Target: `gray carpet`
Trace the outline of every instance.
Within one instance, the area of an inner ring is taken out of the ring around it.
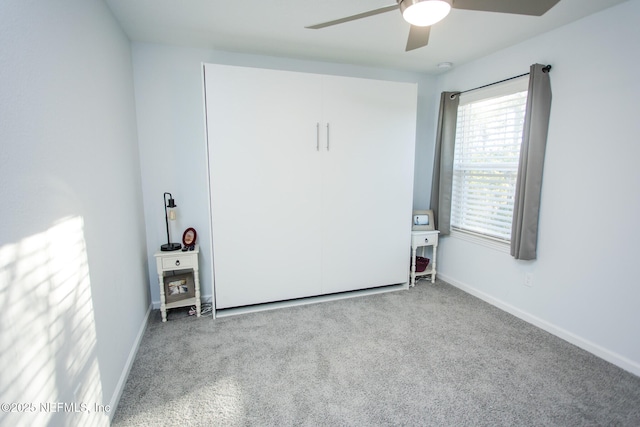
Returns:
[[[640,378],[627,372],[443,282],[421,282],[414,288],[404,291],[216,319],[190,317],[183,311],[171,311],[168,323],[161,323],[159,312],[153,313],[113,421],[113,426],[377,426],[384,425],[437,426],[640,426]]]

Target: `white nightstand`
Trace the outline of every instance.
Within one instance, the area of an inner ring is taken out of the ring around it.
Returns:
[[[166,309],[195,305],[197,317],[200,317],[201,313],[200,288],[198,259],[199,249],[199,245],[195,245],[194,250],[188,251],[157,251],[154,255],[156,259],[158,278],[160,290],[160,307],[163,323],[167,320]],[[182,270],[192,270],[195,290],[195,296],[167,303],[166,300],[164,279],[166,272],[175,272]]]
[[[439,231],[436,230],[432,231],[411,231],[411,246],[412,254],[410,280],[410,287],[415,286],[415,279],[420,276],[431,275],[431,282],[434,283],[436,275],[436,260],[438,240]],[[422,272],[416,272],[416,263],[417,247],[423,247],[422,252],[424,255],[424,248],[428,246],[432,246],[432,256],[426,269]]]

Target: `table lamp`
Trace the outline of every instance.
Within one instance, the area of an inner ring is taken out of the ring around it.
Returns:
[[[174,220],[176,218],[174,209],[176,206],[175,201],[172,196],[171,193],[165,192],[163,198],[165,209],[165,216],[167,239],[167,243],[162,245],[161,246],[161,251],[173,251],[181,249],[181,243],[170,243],[169,224],[169,219]],[[169,196],[167,201],[167,195]],[[170,211],[167,209],[171,209]]]

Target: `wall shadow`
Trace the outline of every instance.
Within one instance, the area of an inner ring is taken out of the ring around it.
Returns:
[[[83,219],[79,216],[68,216],[57,221],[46,230],[0,246],[0,352],[0,401],[5,405],[0,413],[0,425],[25,426],[109,426],[109,414],[103,406],[102,385],[96,347],[97,341]]]

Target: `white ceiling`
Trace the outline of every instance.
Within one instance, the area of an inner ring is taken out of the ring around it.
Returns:
[[[318,30],[305,29],[306,26],[339,18],[394,4],[393,0],[138,0],[105,0],[131,40],[229,51],[364,65],[438,74],[437,63],[450,62],[459,65],[620,3],[627,0],[562,0],[542,17],[537,17],[453,9],[448,17],[432,27],[429,46],[409,52],[404,51],[409,29],[399,12],[391,12]]]

